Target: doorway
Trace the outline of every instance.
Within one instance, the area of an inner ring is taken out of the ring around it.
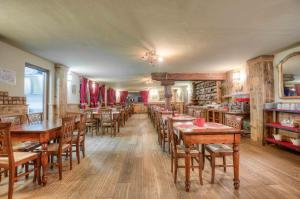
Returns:
[[[48,101],[48,74],[49,74],[48,70],[26,63],[25,65],[24,82],[24,91],[26,98],[28,106],[28,109],[29,113],[38,113],[43,112],[47,119],[48,111],[48,105],[47,107]]]

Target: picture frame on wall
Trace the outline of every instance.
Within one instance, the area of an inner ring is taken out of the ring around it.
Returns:
[[[72,94],[75,95],[76,93],[76,89],[77,91],[76,86],[77,85],[72,85],[71,90],[72,88]]]

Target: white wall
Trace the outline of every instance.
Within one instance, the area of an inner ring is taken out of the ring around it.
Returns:
[[[49,81],[50,79],[49,86],[49,104],[55,103],[54,96],[54,78],[55,74],[54,63],[42,58],[24,51],[22,50],[0,41],[0,68],[11,70],[16,72],[16,85],[12,85],[6,84],[2,82],[0,84],[0,91],[8,91],[10,96],[24,96],[24,71],[25,63],[27,63],[38,66],[45,69],[49,70],[49,76],[50,74]]]
[[[70,104],[80,104],[80,92],[79,94],[80,88],[80,76],[78,74],[71,72],[68,73],[67,91],[67,103]],[[75,86],[75,93],[72,93],[72,87]]]
[[[277,67],[279,63],[283,58],[289,54],[294,53],[292,52],[300,51],[300,46],[297,46],[281,52],[274,55],[274,59],[273,63],[274,67],[274,78],[275,96],[275,102],[300,102],[300,99],[280,99],[279,92],[280,94],[279,85],[279,72]],[[300,71],[300,68],[299,69]]]

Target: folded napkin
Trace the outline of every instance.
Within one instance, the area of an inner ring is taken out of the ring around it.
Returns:
[[[205,119],[203,118],[198,118],[193,121],[194,125],[198,126],[199,127],[203,127],[205,123]]]

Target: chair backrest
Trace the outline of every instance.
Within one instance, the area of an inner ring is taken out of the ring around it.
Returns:
[[[38,123],[43,121],[43,114],[42,112],[40,113],[36,113],[26,114],[27,120],[29,124],[31,124]]]
[[[226,114],[225,115],[225,125],[235,128],[239,130],[243,129],[242,128],[243,122],[243,117],[234,115]]]
[[[91,110],[87,110],[85,111],[87,119],[89,119],[93,118],[93,111]]]
[[[10,166],[10,169],[14,162],[14,159],[12,145],[10,131],[11,123],[9,122],[0,122],[0,157],[8,157],[9,168]]]
[[[102,109],[101,112],[101,122],[104,123],[108,123],[113,121],[112,110],[110,109]]]
[[[17,125],[23,124],[22,123],[22,115],[14,115],[10,116],[0,116],[0,122],[7,122],[11,123],[12,126]]]
[[[87,119],[86,114],[80,114],[80,124],[78,130],[78,135],[80,136],[84,136],[86,133],[86,121]]]
[[[193,116],[193,114],[194,110],[192,108],[188,108],[188,115]]]
[[[61,148],[63,144],[66,144],[71,143],[74,129],[75,129],[75,117],[65,117],[63,118],[62,119],[62,124],[61,133],[59,141],[60,147]]]
[[[84,113],[76,112],[67,112],[66,115],[66,117],[76,117],[74,118],[79,120],[81,116],[81,114],[82,114]]]
[[[176,152],[177,150],[177,139],[178,139],[174,132],[173,123],[173,119],[169,117],[167,121],[168,133],[169,137],[170,137],[172,152]]]

